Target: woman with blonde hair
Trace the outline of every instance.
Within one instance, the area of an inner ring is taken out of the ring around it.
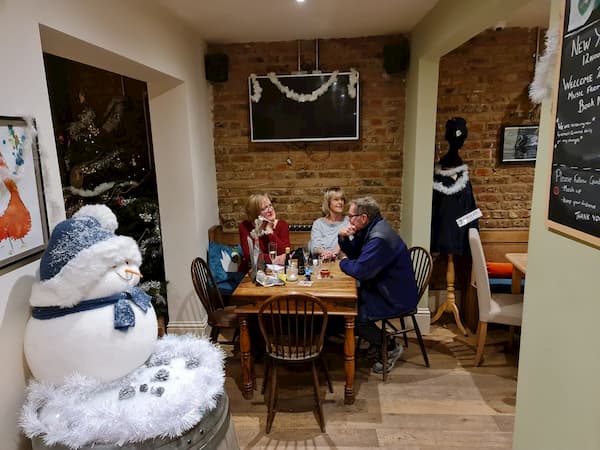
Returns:
[[[345,196],[344,191],[338,187],[333,187],[325,190],[322,207],[323,217],[316,219],[313,223],[311,230],[311,254],[320,256],[325,259],[335,259],[340,252],[340,248],[338,244],[338,233],[340,229],[349,225],[349,220],[347,216],[344,216]]]
[[[255,244],[257,241],[265,262],[276,264],[283,265],[285,261],[285,248],[290,247],[289,228],[288,223],[282,219],[278,219],[270,197],[267,193],[263,194],[252,194],[248,199],[246,205],[246,211],[247,219],[242,222],[239,227],[240,243],[242,248],[243,256],[242,268],[247,269],[251,260],[248,242],[249,236]],[[273,242],[277,244],[277,256],[272,262],[269,256],[269,242]]]

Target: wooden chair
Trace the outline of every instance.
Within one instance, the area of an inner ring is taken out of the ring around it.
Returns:
[[[472,228],[469,231],[469,241],[473,264],[473,270],[475,278],[479,311],[479,319],[477,331],[477,349],[474,363],[476,367],[481,364],[483,357],[483,352],[486,339],[488,323],[494,323],[505,324],[513,326],[521,326],[522,321],[523,301],[523,294],[505,294],[501,293],[492,295],[491,293],[485,257],[478,229]]]
[[[208,323],[211,328],[210,339],[212,342],[224,344],[233,344],[239,336],[239,326],[238,317],[234,310],[234,306],[225,307],[217,285],[211,272],[207,264],[203,258],[197,257],[192,261],[191,268],[191,275],[195,291],[207,313],[208,319]],[[235,329],[232,341],[218,341],[218,337],[221,329]]]
[[[389,338],[400,335],[404,335],[404,345],[408,347],[408,342],[407,333],[413,331],[415,332],[424,360],[426,367],[430,367],[430,364],[420,329],[416,320],[417,308],[405,313],[384,318],[377,318],[376,322],[381,322],[381,347],[382,351],[381,356],[383,367],[383,381],[387,381],[387,353],[386,344]],[[430,280],[433,264],[433,260],[430,254],[425,248],[416,246],[409,249],[417,286],[417,304],[426,290]],[[411,318],[413,326],[407,328],[405,321],[407,317]],[[391,320],[399,320],[401,326],[399,329]],[[357,348],[360,346],[361,338],[357,338]]]
[[[428,357],[422,336],[416,319],[417,307],[413,310],[396,316],[386,318],[382,320],[382,350],[383,380],[387,381],[387,350],[385,344],[389,338],[394,336],[403,335],[404,339],[404,345],[408,347],[408,342],[407,333],[414,331],[416,335],[426,367],[430,367]],[[409,249],[417,286],[417,304],[426,290],[428,286],[432,271],[433,261],[429,252],[423,247],[416,246]],[[407,327],[404,320],[410,316],[413,326]],[[401,327],[399,328],[391,321],[395,319],[399,319]]]
[[[269,392],[267,396],[268,410],[266,433],[270,432],[278,404],[277,369],[279,365],[310,363],[312,367],[314,393],[317,410],[318,419],[321,431],[325,432],[325,424],[322,406],[323,401],[319,391],[319,383],[316,362],[321,362],[325,372],[330,392],[334,392],[327,369],[321,356],[323,347],[325,330],[327,323],[327,307],[319,298],[309,294],[291,293],[272,296],[261,305],[258,314],[258,323],[266,345],[266,364],[265,381],[263,385],[263,393],[268,382]]]

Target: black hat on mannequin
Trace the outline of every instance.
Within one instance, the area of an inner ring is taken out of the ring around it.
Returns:
[[[464,142],[468,135],[468,131],[465,118],[459,117],[453,117],[446,122],[446,128],[445,139],[450,142],[453,141],[459,141]]]
[[[464,163],[458,154],[458,150],[463,146],[464,142],[468,135],[468,131],[465,118],[459,117],[453,117],[446,122],[446,127],[445,138],[449,144],[449,150],[440,160],[440,165],[444,168],[448,168],[460,166]]]

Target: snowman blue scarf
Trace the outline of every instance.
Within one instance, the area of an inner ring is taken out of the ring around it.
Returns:
[[[100,308],[114,304],[114,328],[126,332],[128,328],[135,326],[135,315],[130,303],[131,301],[145,313],[147,312],[152,297],[138,288],[134,288],[130,291],[123,292],[110,296],[87,300],[83,301],[72,307],[68,308],[63,308],[59,306],[37,307],[32,307],[32,317],[41,320],[47,320],[79,312]]]

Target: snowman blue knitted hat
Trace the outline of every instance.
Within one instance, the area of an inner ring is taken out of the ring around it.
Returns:
[[[40,279],[44,281],[52,278],[59,273],[68,262],[73,259],[83,250],[105,240],[115,237],[114,232],[118,225],[116,217],[112,211],[105,205],[87,205],[78,210],[72,217],[61,222],[54,228],[40,263]]]
[[[71,217],[56,225],[52,233],[47,247],[40,260],[40,281],[34,285],[30,301],[33,306],[48,306],[52,305],[71,306],[84,299],[89,287],[100,280],[103,275],[113,267],[122,264],[126,261],[141,265],[141,256],[137,244],[132,238],[115,234],[118,224],[116,217],[106,205],[86,205]]]
[[[96,218],[89,216],[83,216],[81,217],[75,217],[65,220],[57,225],[52,233],[46,250],[41,259],[40,266],[40,279],[44,281],[52,278],[60,272],[63,267],[79,253],[83,250],[92,246],[97,243],[108,239],[116,235],[111,230],[104,228]]]

